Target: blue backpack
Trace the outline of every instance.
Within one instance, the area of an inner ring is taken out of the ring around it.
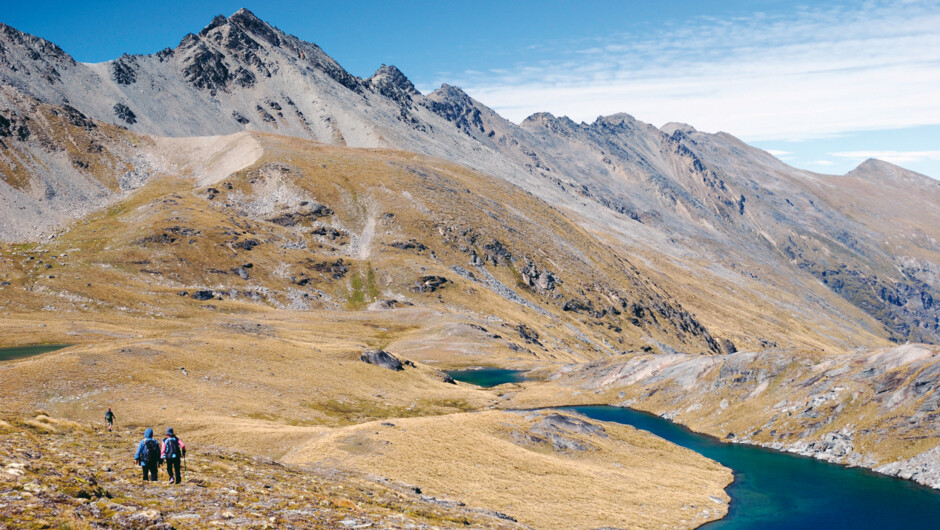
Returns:
[[[146,439],[142,448],[139,459],[142,465],[151,465],[160,460],[160,450],[158,442],[152,438],[150,439]]]
[[[173,459],[180,458],[180,453],[181,453],[179,444],[178,439],[174,437],[164,439],[164,459]]]

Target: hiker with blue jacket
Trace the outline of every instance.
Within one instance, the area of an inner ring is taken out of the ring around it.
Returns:
[[[153,428],[147,428],[144,433],[144,438],[139,443],[134,456],[135,464],[140,465],[143,471],[143,481],[157,481],[157,468],[161,458],[161,449],[159,444],[153,437]]]
[[[185,444],[175,435],[172,427],[168,427],[166,431],[166,437],[162,443],[162,448],[161,457],[166,461],[167,469],[169,476],[169,482],[179,484],[181,480],[180,465],[182,456],[185,456],[186,448]]]

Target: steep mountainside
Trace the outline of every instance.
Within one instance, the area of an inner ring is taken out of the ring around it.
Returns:
[[[785,308],[793,302],[780,291],[800,292],[796,307],[811,303],[834,320],[860,319],[841,308],[843,299],[878,322],[862,318],[870,333],[895,340],[937,341],[940,336],[940,316],[936,307],[940,189],[937,182],[881,162],[867,163],[843,178],[798,171],[726,134],[706,134],[677,123],[658,129],[624,114],[600,118],[590,125],[539,113],[517,126],[448,84],[425,96],[394,66],[383,66],[367,80],[352,76],[314,44],[306,43],[241,10],[228,18],[219,16],[197,34],[187,35],[176,48],[145,56],[126,56],[101,64],[81,64],[50,42],[0,25],[0,78],[5,86],[0,125],[2,156],[21,191],[0,188],[0,199],[32,212],[1,224],[0,237],[10,241],[33,238],[84,212],[116,200],[121,189],[87,189],[82,181],[117,179],[131,186],[162,169],[159,159],[131,152],[103,140],[83,149],[117,149],[122,167],[82,167],[87,162],[28,135],[37,105],[145,134],[186,137],[230,134],[248,129],[297,136],[337,145],[396,148],[444,158],[510,181],[543,198],[586,229],[603,236],[618,253],[641,256],[664,274],[657,279],[693,311],[717,327],[747,307],[734,300],[742,288]],[[734,345],[763,348],[776,342],[749,329],[726,329]],[[680,285],[668,285],[678,274],[699,277],[695,294]],[[898,204],[921,204],[917,216]],[[30,165],[31,184],[25,187],[24,164]],[[54,158],[59,166],[28,161]],[[772,327],[781,319],[773,317],[763,324]],[[856,207],[858,197],[870,198]]]

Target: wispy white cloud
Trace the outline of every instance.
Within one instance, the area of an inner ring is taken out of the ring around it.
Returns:
[[[834,166],[837,165],[833,162],[829,160],[817,160],[808,163],[809,165],[818,166]]]
[[[940,123],[940,30],[940,5],[935,1],[875,1],[849,7],[799,8],[787,15],[756,14],[733,19],[701,18],[683,21],[653,34],[609,36],[557,54],[534,65],[482,73],[467,72],[455,81],[476,98],[517,122],[535,111],[547,111],[591,122],[596,116],[625,111],[656,125],[678,120],[708,131],[724,130],[751,141],[774,139],[800,140],[852,131],[897,128]]]
[[[853,151],[830,153],[834,156],[854,160],[865,160],[872,158],[896,164],[902,164],[932,160],[940,161],[940,150],[916,151]]]

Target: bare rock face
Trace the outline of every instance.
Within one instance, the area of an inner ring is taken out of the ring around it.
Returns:
[[[552,291],[558,282],[558,278],[550,271],[543,269],[540,270],[536,264],[526,259],[525,264],[520,271],[524,283],[530,287],[534,288],[540,291]]]
[[[114,81],[120,85],[131,85],[137,82],[136,71],[136,59],[132,56],[125,55],[111,63],[111,76]]]
[[[114,105],[113,109],[116,117],[124,122],[129,125],[133,125],[137,122],[136,115],[128,106],[121,103],[118,103]]]
[[[601,426],[571,415],[556,413],[549,413],[532,425],[528,432],[514,432],[513,435],[517,442],[523,445],[540,445],[550,447],[555,451],[565,453],[590,451],[595,449],[591,443],[580,437],[595,438],[608,438],[605,429]]]
[[[360,360],[368,364],[372,364],[383,368],[395,371],[400,371],[404,369],[403,364],[401,361],[391,354],[382,350],[367,350],[360,355]]]
[[[889,463],[876,468],[875,471],[882,473],[916,481],[917,482],[936,489],[940,489],[940,446],[939,446],[907,460]]]
[[[554,413],[544,417],[542,423],[544,427],[553,427],[565,431],[588,435],[606,437],[605,429],[601,426],[573,416],[562,414]]]
[[[411,106],[414,97],[421,95],[411,82],[397,67],[382,65],[366,82],[378,92],[384,96],[405,106]]]

